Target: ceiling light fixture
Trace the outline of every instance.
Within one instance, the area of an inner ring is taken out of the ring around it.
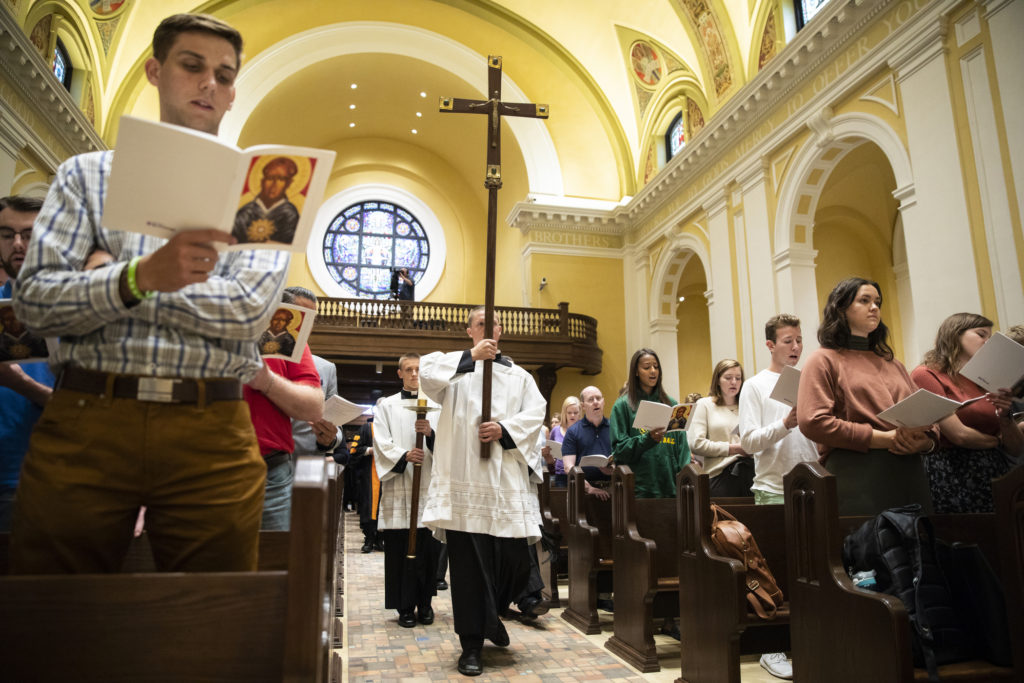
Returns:
[[[680,303],[685,301],[685,296],[681,296],[679,297],[678,298],[678,302],[680,302]]]
[[[352,83],[350,86],[351,89],[357,89],[357,87],[358,87],[356,83]]]
[[[416,117],[422,117],[422,112],[416,112]]]
[[[356,124],[354,122],[350,122],[349,125],[350,129],[351,128],[355,127]]]
[[[354,104],[350,104],[349,107],[350,110],[352,110],[356,109],[356,105]]]
[[[413,134],[417,134],[418,133],[417,129],[411,129],[411,133]]]
[[[420,93],[420,97],[422,98],[426,98],[427,95],[426,92],[421,91]]]

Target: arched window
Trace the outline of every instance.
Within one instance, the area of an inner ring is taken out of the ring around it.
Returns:
[[[829,0],[794,0],[794,6],[797,30],[799,30],[817,14]]]
[[[679,112],[673,119],[668,128],[665,134],[665,156],[667,162],[685,147],[685,126],[682,112]]]
[[[388,299],[391,295],[390,286],[394,269],[408,268],[411,279],[418,284],[430,262],[430,244],[425,231],[416,217],[400,205],[383,201],[363,201],[349,206],[335,216],[325,232],[323,239],[323,259],[328,272],[346,297],[359,298]]]
[[[57,39],[54,55],[53,71],[57,79],[62,83],[66,90],[70,92],[71,88],[73,67],[67,50],[62,40]]]

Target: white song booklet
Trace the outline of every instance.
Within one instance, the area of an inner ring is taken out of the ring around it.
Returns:
[[[242,150],[207,133],[163,123],[126,116],[121,118],[102,220],[105,228],[169,238],[181,230],[215,228],[231,233],[239,242],[231,247],[215,241],[216,248],[232,250],[264,248],[304,253],[313,222],[321,204],[336,152],[311,148],[274,145],[261,145]]]
[[[675,406],[649,401],[642,400],[639,405],[632,426],[633,428],[650,431],[660,429],[667,431],[685,430],[691,414],[694,404],[690,403],[682,403]]]

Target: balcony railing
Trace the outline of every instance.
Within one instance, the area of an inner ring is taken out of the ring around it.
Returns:
[[[318,315],[309,342],[314,352],[336,361],[390,359],[407,351],[425,353],[436,350],[449,351],[468,347],[466,319],[474,306],[466,304],[322,298],[318,304]],[[522,365],[547,366],[551,368],[578,367],[587,374],[595,374],[601,371],[601,351],[597,344],[597,322],[593,317],[568,312],[568,303],[561,303],[557,309],[496,307],[496,313],[502,325],[501,349]]]

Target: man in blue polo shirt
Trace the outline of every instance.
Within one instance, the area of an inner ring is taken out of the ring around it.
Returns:
[[[563,463],[567,473],[573,466],[579,456],[598,455],[608,456],[611,452],[610,423],[603,413],[604,399],[600,390],[594,386],[588,386],[581,391],[580,398],[584,413],[583,418],[574,423],[565,434],[562,445]],[[609,493],[605,490],[591,485],[596,482],[610,480],[610,468],[584,467],[586,493],[604,499],[609,499]]]
[[[52,390],[54,379],[45,361],[21,364],[0,365],[0,532],[10,531],[11,512],[21,466],[32,430]],[[10,279],[0,289],[0,299],[11,299],[12,287],[24,260],[34,221],[42,206],[42,200],[20,196],[0,197],[0,265]]]

